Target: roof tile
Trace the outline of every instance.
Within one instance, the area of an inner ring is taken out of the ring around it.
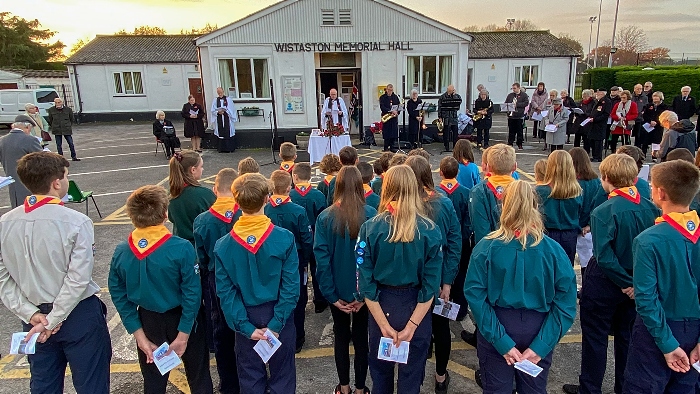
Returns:
[[[470,33],[475,37],[469,49],[469,59],[525,58],[556,57],[574,57],[580,55],[562,41],[548,31],[507,31],[505,32],[484,32]]]
[[[66,60],[65,64],[130,64],[153,63],[198,63],[196,48],[193,41],[198,35],[112,35],[110,36],[98,36]]]

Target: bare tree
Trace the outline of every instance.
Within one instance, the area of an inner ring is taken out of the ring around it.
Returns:
[[[577,53],[582,56],[583,56],[583,51],[584,53],[583,47],[579,40],[567,33],[562,33],[557,37]]]
[[[498,25],[493,23],[485,26],[473,25],[468,26],[462,29],[462,31],[467,32],[482,32],[505,31],[530,31],[539,29],[537,25],[529,19],[523,20],[516,20],[510,27],[506,24],[507,25]]]
[[[470,25],[465,27],[461,30],[464,32],[478,32],[482,31],[482,28],[478,25]]]
[[[522,19],[524,20],[517,19],[514,23],[511,29],[511,30],[518,31],[529,31],[538,30],[539,28],[535,23],[528,19]]]
[[[633,25],[623,27],[619,30],[615,38],[616,42],[615,41],[616,47],[620,50],[624,50],[630,52],[637,53],[646,51],[648,48],[648,41],[646,33],[640,27]]]

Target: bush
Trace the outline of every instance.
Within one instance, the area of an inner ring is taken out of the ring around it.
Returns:
[[[630,86],[627,80],[618,81],[618,77],[619,73],[630,72],[640,72],[644,75],[648,75],[653,71],[695,71],[700,70],[700,67],[694,66],[683,65],[681,66],[654,66],[654,70],[643,70],[644,67],[634,66],[621,66],[610,68],[603,67],[591,69],[587,71],[582,79],[582,85],[583,89],[593,89],[604,88],[608,89],[613,86],[622,86],[627,89],[631,90],[636,83],[643,83],[650,79],[643,79],[636,81]],[[687,85],[693,87],[697,86],[689,79],[688,83],[682,84],[675,90],[673,95],[677,94],[682,86]],[[652,80],[653,84],[656,89],[656,82]]]
[[[683,67],[685,68],[671,68],[650,70],[634,71],[621,71],[616,74],[615,84],[631,90],[635,84],[649,81],[653,82],[653,91],[660,91],[664,93],[665,103],[670,104],[675,96],[680,94],[680,89],[686,85],[690,86],[694,92],[700,91],[700,68]],[[693,97],[697,94],[691,94]]]

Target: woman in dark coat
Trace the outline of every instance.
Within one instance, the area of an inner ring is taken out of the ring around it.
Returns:
[[[181,114],[184,119],[184,136],[191,139],[191,144],[192,150],[201,153],[201,139],[205,137],[205,129],[203,119],[205,115],[204,109],[201,105],[196,103],[194,96],[190,95],[188,98],[188,103],[184,103]]]
[[[176,137],[174,125],[170,120],[165,119],[165,113],[159,110],[156,114],[156,120],[153,124],[153,133],[157,140],[163,143],[168,160],[174,153],[174,149],[180,147],[179,139]]]
[[[574,147],[580,147],[583,142],[583,148],[590,156],[590,146],[588,142],[588,134],[591,127],[591,123],[589,123],[584,126],[580,126],[584,120],[592,116],[595,102],[593,90],[589,89],[585,89],[582,93],[582,100],[578,106],[583,112],[583,114],[576,114],[573,126],[575,135],[574,142]]]
[[[479,93],[479,97],[475,100],[473,112],[475,117],[479,114],[482,115],[481,119],[475,121],[474,126],[477,131],[477,146],[479,147],[488,148],[489,144],[489,132],[492,125],[492,115],[494,111],[493,103],[489,97],[489,93],[486,89],[482,89]],[[482,137],[483,139],[483,146],[482,143]]]
[[[652,101],[645,109],[643,116],[644,123],[648,123],[655,128],[650,132],[646,132],[643,127],[640,131],[640,136],[642,139],[641,148],[645,155],[647,153],[649,145],[654,144],[660,144],[662,140],[664,128],[659,121],[659,115],[670,108],[663,103],[664,97],[663,93],[659,91],[653,93],[652,97]]]
[[[563,89],[560,93],[560,96],[562,100],[562,105],[569,110],[571,115],[567,124],[566,133],[567,137],[566,144],[570,144],[570,135],[575,133],[575,129],[574,124],[575,118],[573,109],[578,107],[574,99],[569,95],[567,90]]]
[[[418,91],[414,89],[411,92],[411,99],[407,101],[406,108],[408,116],[408,140],[411,144],[414,149],[418,147],[418,143],[417,143],[420,130],[422,123],[422,119],[418,108],[423,102],[418,96]]]

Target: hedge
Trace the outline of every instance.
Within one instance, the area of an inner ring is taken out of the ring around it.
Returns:
[[[653,90],[663,92],[665,98],[664,102],[670,104],[675,96],[679,94],[682,87],[687,85],[691,87],[694,94],[690,95],[697,97],[697,94],[700,90],[700,68],[679,68],[675,69],[668,69],[636,71],[620,71],[615,74],[614,84],[625,88],[631,91],[635,84],[651,81],[653,84]]]
[[[607,89],[615,85],[616,83],[615,77],[618,72],[635,71],[643,71],[644,67],[636,66],[618,66],[611,68],[603,67],[590,69],[583,75],[588,74],[588,78],[584,78],[582,81],[582,87],[585,89],[595,89],[603,87]],[[695,70],[700,69],[700,67],[694,66],[683,65],[679,66],[655,66],[653,71],[660,70]]]

